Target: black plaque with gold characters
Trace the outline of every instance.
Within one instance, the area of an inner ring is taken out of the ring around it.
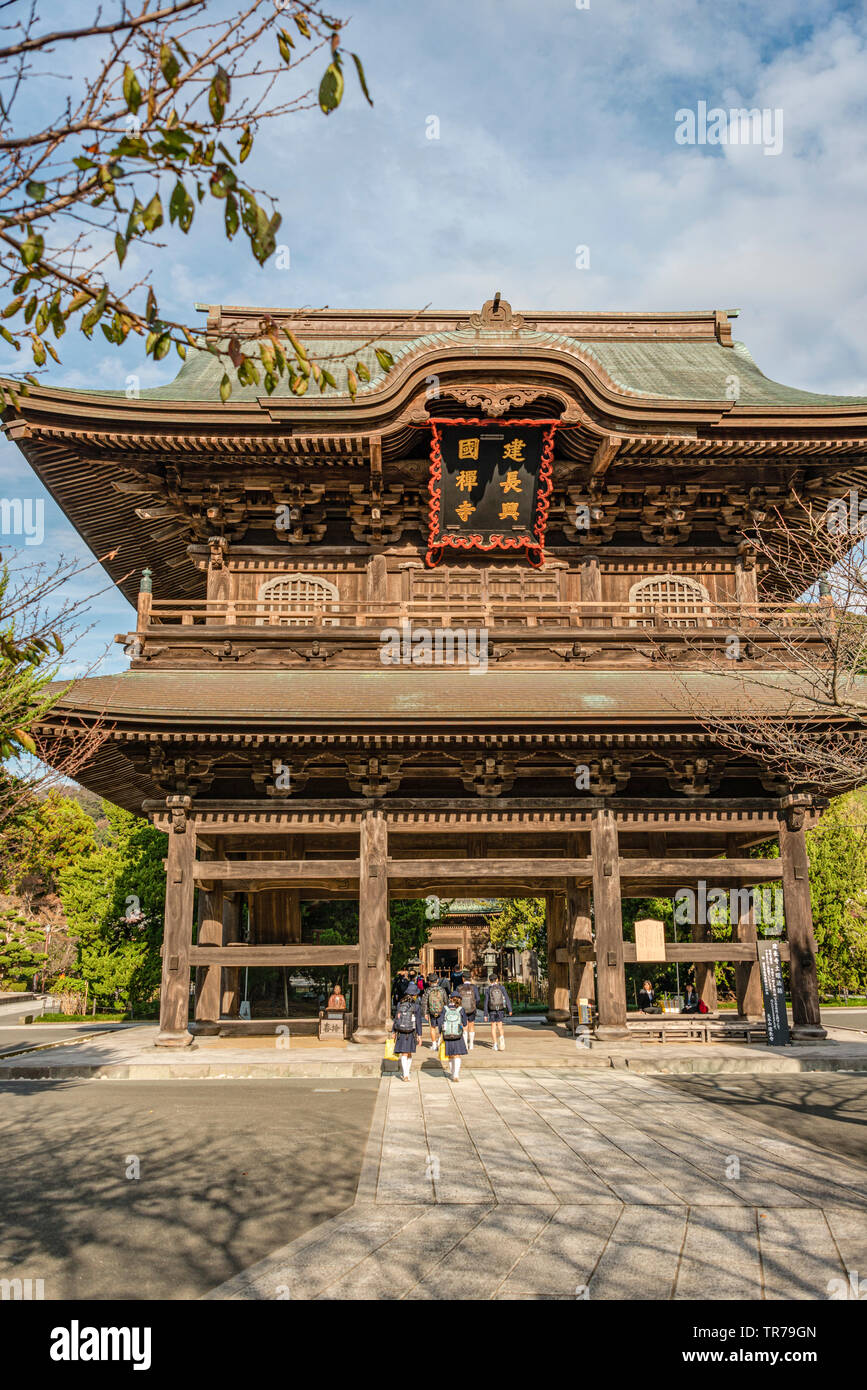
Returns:
[[[544,560],[544,543],[551,488],[551,469],[556,422],[535,420],[500,422],[493,420],[472,419],[432,421],[428,556],[428,566],[440,564],[445,549],[523,551],[531,564],[538,567]]]

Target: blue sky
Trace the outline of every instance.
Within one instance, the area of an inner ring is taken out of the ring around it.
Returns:
[[[229,248],[206,215],[188,239],[170,231],[152,260],[161,308],[180,317],[197,302],[360,307],[474,309],[499,288],[515,309],[741,309],[735,328],[767,375],[807,389],[866,395],[864,229],[867,224],[867,18],[861,5],[806,1],[591,0],[587,10],[567,0],[447,0],[396,6],[386,0],[332,0],[335,12],[353,15],[346,42],[363,56],[375,106],[364,103],[350,67],[343,106],[327,119],[317,110],[294,115],[259,138],[246,168],[278,201],[284,220],[278,239],[290,247],[290,269],[258,268],[238,239]],[[767,157],[760,147],[677,145],[674,113],[698,104],[782,109],[782,153]],[[58,384],[120,388],[131,371],[147,386],[174,376],[176,361],[144,362],[135,342],[119,353],[100,340],[74,342],[70,333],[48,379]],[[124,669],[126,660],[110,638],[129,624],[131,610],[119,596],[102,595],[90,615],[94,627],[75,655],[87,666],[108,646],[104,670]],[[0,496],[44,497],[17,449],[0,445]],[[45,547],[31,547],[27,558],[82,548],[70,526],[47,499]],[[589,247],[589,268],[575,268],[577,246]],[[62,12],[52,4],[42,7],[47,28]],[[425,138],[433,116],[439,120],[439,140]],[[132,276],[147,263],[128,259]]]

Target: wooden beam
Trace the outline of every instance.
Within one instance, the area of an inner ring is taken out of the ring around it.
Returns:
[[[516,857],[484,860],[450,859],[388,859],[388,875],[393,884],[417,879],[440,880],[470,879],[488,883],[502,879],[521,880],[544,880],[567,877],[589,879],[592,873],[592,860],[588,858],[563,858],[525,859]]]
[[[712,879],[716,881],[730,881],[750,883],[783,878],[781,860],[711,858],[707,859],[680,859],[624,858],[619,859],[621,877],[633,880],[647,879],[657,881],[673,882],[680,880]]]
[[[708,942],[665,943],[665,961],[694,962],[754,962],[758,957],[755,943],[714,941]],[[596,945],[581,944],[576,951],[578,958],[585,962],[597,959],[598,936]],[[634,942],[623,941],[623,959],[625,963],[642,963],[636,956],[636,946]],[[781,959],[788,960],[790,953],[789,942],[780,941]]]
[[[249,946],[243,943],[225,946],[195,946],[190,948],[190,964],[198,966],[217,965],[233,969],[254,966],[300,965],[313,966],[359,963],[359,947],[355,945],[331,945],[321,946],[305,944]]]
[[[620,436],[608,434],[598,444],[591,463],[590,478],[595,479],[603,477],[619,450],[622,441]]]
[[[216,859],[194,863],[193,878],[197,881],[239,882],[260,881],[321,881],[359,879],[359,859],[312,860]]]

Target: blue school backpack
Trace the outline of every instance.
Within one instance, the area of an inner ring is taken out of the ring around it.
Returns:
[[[442,1031],[444,1037],[451,1040],[455,1040],[461,1037],[463,1032],[463,1026],[461,1021],[460,1010],[452,1006],[448,1006],[444,1011]]]

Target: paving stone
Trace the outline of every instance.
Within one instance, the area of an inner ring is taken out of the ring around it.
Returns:
[[[704,1206],[691,1209],[674,1292],[674,1299],[709,1301],[729,1299],[760,1299],[762,1295],[762,1276],[756,1214],[751,1206]]]

